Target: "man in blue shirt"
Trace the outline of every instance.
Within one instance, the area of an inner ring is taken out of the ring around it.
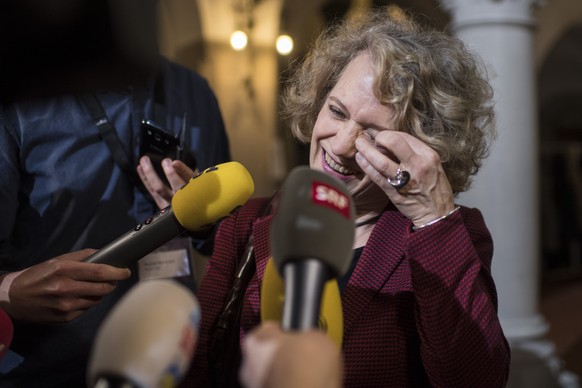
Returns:
[[[23,362],[8,373],[0,376],[0,387],[69,386],[84,386],[86,363],[92,340],[101,321],[120,296],[138,280],[138,270],[132,267],[131,279],[123,281],[130,273],[126,270],[103,265],[77,262],[93,252],[83,248],[99,248],[123,234],[157,211],[155,204],[132,181],[116,162],[86,107],[73,95],[62,95],[44,99],[22,101],[3,105],[0,111],[0,259],[0,306],[10,314],[16,326],[11,350],[23,357]],[[139,162],[140,123],[144,119],[153,119],[174,134],[180,133],[185,122],[185,144],[194,154],[200,169],[230,160],[229,145],[216,99],[205,80],[189,70],[161,59],[164,105],[155,102],[153,80],[142,90],[135,88],[95,94],[117,133],[125,153],[135,169]],[[57,260],[50,259],[66,254]]]
[[[136,169],[140,161],[141,120],[152,120],[175,135],[183,133],[183,145],[193,153],[199,170],[230,160],[229,144],[216,98],[205,79],[188,69],[159,57],[158,73],[141,82],[133,82],[93,93],[119,140],[119,149],[128,162],[129,169],[120,164],[101,134],[91,108],[75,93],[46,93],[1,103],[0,112],[0,305],[12,318],[15,328],[11,351],[22,358],[21,364],[0,371],[0,387],[85,387],[86,366],[93,338],[102,320],[121,296],[141,278],[138,266],[132,266],[131,271],[106,265],[80,262],[97,249],[112,241],[155,213],[158,206],[140,187]],[[182,273],[179,279],[194,289],[193,276]]]

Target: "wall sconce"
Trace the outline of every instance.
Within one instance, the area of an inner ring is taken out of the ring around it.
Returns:
[[[234,50],[239,51],[244,50],[247,45],[248,41],[248,37],[246,33],[241,30],[237,30],[233,32],[232,33],[230,37],[230,42],[231,46]]]
[[[293,49],[293,41],[292,37],[286,34],[282,34],[277,37],[276,42],[276,46],[277,52],[281,55],[286,55],[290,54]]]
[[[277,52],[281,55],[286,56],[292,52],[294,43],[292,37],[286,34],[280,34],[276,39],[275,45]],[[236,30],[231,33],[230,39],[230,44],[233,49],[237,51],[241,51],[245,49],[248,43],[248,36],[244,31],[240,30]]]
[[[256,5],[262,0],[231,0],[236,28],[230,35],[230,44],[232,48],[237,51],[243,51],[249,44],[249,34],[252,33],[254,25],[254,13]],[[293,49],[293,40],[291,36],[285,33],[281,33],[276,39],[275,43],[275,47],[278,53],[284,56],[290,54]],[[282,17],[280,30],[285,31],[286,22],[284,14]]]

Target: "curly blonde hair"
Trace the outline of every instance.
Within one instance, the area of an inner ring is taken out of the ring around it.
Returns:
[[[317,40],[313,48],[287,82],[282,101],[282,113],[288,120],[293,135],[300,141],[309,143],[318,114],[331,90],[337,82],[348,63],[362,52],[367,52],[370,56],[375,74],[375,94],[380,101],[394,109],[396,128],[412,135],[423,141],[439,154],[454,193],[465,191],[471,186],[471,176],[475,175],[488,155],[491,142],[495,136],[493,101],[493,91],[476,59],[460,40],[439,31],[424,29],[409,17],[394,19],[384,10],[376,10],[355,21],[346,21],[328,28]]]

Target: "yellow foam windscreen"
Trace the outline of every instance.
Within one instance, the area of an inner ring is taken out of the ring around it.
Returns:
[[[325,283],[322,298],[320,315],[318,321],[319,328],[323,331],[341,348],[343,339],[343,313],[338,283],[336,279],[331,279]],[[282,278],[279,274],[272,258],[269,258],[262,281],[260,298],[261,308],[261,321],[281,321],[284,301],[284,282]]]
[[[192,178],[179,190],[174,195],[171,202],[171,207],[178,222],[186,229],[190,231],[196,231],[204,228],[227,216],[233,211],[247,202],[254,191],[254,182],[248,170],[238,162],[228,162],[208,168],[196,176]]]

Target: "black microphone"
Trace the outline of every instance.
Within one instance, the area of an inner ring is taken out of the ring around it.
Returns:
[[[197,339],[200,316],[200,308],[197,300],[190,290],[176,281],[165,279],[154,279],[139,283],[127,293],[107,316],[100,327],[91,351],[87,372],[88,386],[98,388],[156,388],[177,386],[187,371],[192,357]]]
[[[324,173],[304,166],[293,169],[282,186],[279,202],[271,227],[270,243],[274,262],[285,283],[285,297],[281,323],[284,330],[297,330],[301,331],[317,328],[324,285],[326,281],[346,273],[350,267],[355,230],[354,218],[355,210],[352,197],[344,183]]]
[[[227,216],[247,201],[254,191],[254,184],[250,174],[239,162],[228,162],[208,168],[193,178],[174,194],[171,205],[136,226],[131,230],[85,259],[85,262],[109,264],[118,267],[127,267],[182,233],[186,230],[195,231],[203,230]]]

